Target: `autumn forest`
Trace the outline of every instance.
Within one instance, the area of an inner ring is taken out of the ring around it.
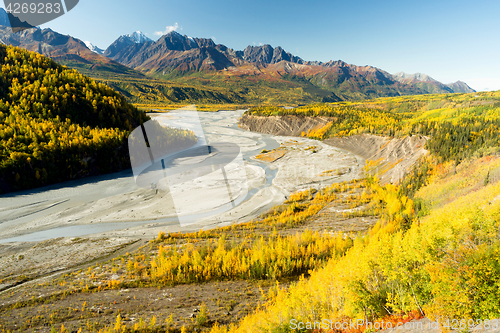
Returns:
[[[289,321],[318,322],[327,317],[341,323],[359,319],[374,322],[400,323],[425,318],[438,321],[445,330],[454,330],[453,319],[463,331],[500,317],[500,156],[500,92],[403,96],[306,105],[290,109],[277,106],[256,106],[249,108],[245,114],[263,118],[291,116],[325,119],[325,124],[302,132],[300,136],[320,142],[332,138],[371,135],[393,139],[417,136],[426,137],[426,153],[397,183],[381,182],[383,173],[396,166],[375,160],[365,160],[363,177],[314,189],[298,191],[252,220],[226,226],[186,232],[163,232],[129,252],[113,252],[110,256],[53,279],[33,284],[29,292],[39,292],[39,297],[25,297],[0,307],[0,332],[11,332],[39,327],[56,332],[292,332]],[[0,193],[29,189],[88,176],[114,172],[131,168],[126,139],[132,130],[149,120],[148,116],[108,86],[61,65],[39,54],[14,47],[0,45]],[[139,301],[139,295],[161,291],[168,300],[171,288],[183,288],[185,303],[198,309],[190,318],[168,315],[155,305],[156,296]],[[200,304],[190,303],[190,293],[203,288],[217,288],[220,298],[208,294]],[[166,131],[169,138],[191,144],[197,139],[189,131]],[[109,310],[118,302],[152,310],[138,318],[135,310]],[[374,222],[362,233],[355,228],[333,229],[335,222],[356,227],[365,221]],[[352,330],[306,329],[302,332],[371,332],[367,326]],[[101,311],[86,304],[100,295],[110,307]],[[20,284],[30,280],[25,276],[9,276],[0,281]],[[270,164],[275,160],[265,160],[266,150],[254,158]],[[236,308],[235,299],[244,299],[246,303]],[[132,290],[138,291],[133,298],[125,295]],[[104,315],[112,317],[113,322],[102,320]],[[24,316],[29,310],[37,315]]]

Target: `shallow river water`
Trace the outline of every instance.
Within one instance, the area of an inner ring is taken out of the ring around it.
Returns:
[[[360,157],[317,141],[305,138],[280,137],[246,131],[238,128],[238,121],[244,111],[197,112],[196,125],[202,129],[200,137],[205,144],[230,143],[242,153],[238,156],[240,163],[208,174],[204,180],[198,176],[177,185],[166,184],[162,193],[160,185],[173,180],[170,176],[163,178],[152,188],[141,188],[136,184],[132,170],[95,177],[86,178],[27,191],[12,193],[0,196],[0,243],[15,242],[32,242],[61,237],[78,237],[91,235],[95,237],[128,237],[151,238],[160,231],[196,231],[250,220],[277,204],[282,203],[289,194],[297,190],[314,187],[319,188],[333,182],[347,180],[357,177],[362,163]],[[265,149],[271,150],[282,145],[287,153],[271,165],[251,158]],[[192,120],[183,121],[181,113],[170,112],[151,115],[161,123],[178,122],[182,125]]]
[[[55,214],[79,207],[98,200],[133,192],[138,189],[131,170],[95,177],[91,177],[67,182],[33,190],[18,192],[0,196],[0,243],[19,241],[40,241],[52,238],[63,237],[74,237],[125,229],[153,223],[158,223],[178,225],[178,219],[174,216],[137,221],[127,221],[99,223],[72,224],[70,219],[65,226],[55,222],[53,226],[49,218]],[[273,149],[279,147],[279,143],[270,136],[265,134],[247,132],[238,128],[237,122],[243,111],[222,111],[214,113],[199,113],[199,117],[209,143],[213,138],[217,141],[222,140],[239,143],[246,163],[265,169],[265,183],[249,190],[243,201],[247,201],[262,188],[271,186],[278,170],[272,170],[263,163],[248,159],[264,149]],[[193,221],[221,213],[217,208],[211,211],[193,215],[185,218]],[[13,237],[4,237],[13,228],[18,228],[18,235]],[[259,211],[267,209],[270,205],[264,205]],[[25,229],[18,227],[26,225]]]

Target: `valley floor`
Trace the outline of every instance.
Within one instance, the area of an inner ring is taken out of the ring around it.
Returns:
[[[87,181],[80,181],[44,189],[2,196],[0,212],[0,255],[0,306],[3,311],[0,329],[21,330],[36,327],[40,331],[50,331],[50,327],[44,326],[44,320],[36,321],[38,313],[61,313],[62,309],[86,309],[77,316],[70,311],[54,322],[64,322],[67,327],[74,321],[83,324],[81,317],[101,325],[114,321],[117,313],[135,308],[132,299],[142,305],[146,288],[128,288],[126,292],[106,292],[95,294],[79,293],[73,297],[67,290],[68,274],[88,270],[119,256],[138,253],[138,248],[146,244],[161,231],[168,232],[208,229],[251,220],[270,208],[281,203],[295,191],[312,188],[319,189],[334,182],[349,181],[361,175],[364,161],[361,157],[317,141],[305,138],[270,136],[239,130],[235,124],[242,112],[219,112],[200,115],[210,142],[227,140],[238,143],[246,157],[245,168],[252,196],[234,209],[214,216],[208,216],[195,224],[182,228],[177,221],[161,221],[176,214],[168,193],[148,189],[136,189],[130,173],[126,172]],[[192,290],[187,286],[176,286],[171,288],[151,289],[150,301],[156,304],[153,308],[147,307],[135,314],[128,313],[127,317],[152,319],[152,314],[159,318],[171,311],[179,324],[188,319],[194,308],[204,302],[219,322],[235,321],[253,308],[262,297],[259,287],[266,292],[273,283],[225,282],[204,284],[198,287],[200,293],[186,296],[186,290]],[[332,230],[365,230],[374,222],[369,219],[341,219],[337,221],[322,221],[320,217],[298,228],[287,229],[286,235],[305,229],[325,230],[332,225]],[[271,162],[255,157],[262,149],[277,149],[283,152],[281,158]],[[203,189],[191,184],[187,189],[198,196],[193,202],[205,199]],[[341,202],[338,207],[329,206],[321,216],[343,210]],[[119,278],[111,273],[106,279],[111,281]],[[73,237],[60,237],[74,231]],[[216,305],[209,299],[222,299]],[[164,301],[172,306],[165,308]],[[96,233],[96,226],[103,231]],[[6,310],[13,306],[19,309]]]
[[[4,290],[0,294],[0,329],[19,331],[51,332],[52,326],[59,330],[62,324],[71,332],[81,327],[86,331],[97,331],[104,327],[114,327],[118,314],[125,325],[144,323],[148,328],[154,320],[156,325],[168,322],[172,332],[180,331],[182,326],[194,331],[213,325],[216,321],[221,324],[236,323],[266,301],[268,294],[274,292],[276,285],[275,279],[236,279],[232,281],[213,281],[174,285],[141,284],[130,270],[128,263],[132,260],[147,264],[156,254],[162,243],[159,239],[148,241],[126,238],[63,238],[41,242],[35,245],[24,243],[3,246],[2,277]],[[354,186],[345,186],[340,190],[337,199],[326,205],[321,211],[295,226],[279,228],[278,235],[291,237],[309,230],[334,234],[339,231],[357,233],[366,231],[376,223],[377,218],[368,214],[358,215],[354,212],[363,210],[362,203],[353,208],[351,197],[362,190]],[[237,243],[270,236],[275,231],[269,226],[256,222],[245,227],[228,230],[223,236]],[[196,319],[202,306],[206,306],[209,315],[206,322],[200,323]],[[102,250],[98,256],[79,261],[80,256],[92,253],[97,248]],[[280,278],[280,287],[287,287],[290,278]],[[193,242],[203,242],[205,237],[201,236]]]
[[[67,235],[77,237],[92,234],[99,237],[133,237],[150,239],[162,231],[187,231],[226,225],[250,220],[271,207],[284,201],[285,197],[298,190],[348,180],[359,177],[363,164],[363,159],[351,153],[337,149],[315,140],[304,138],[269,136],[237,129],[236,124],[241,112],[201,113],[201,119],[209,142],[233,142],[239,145],[245,157],[245,172],[249,194],[245,199],[246,192],[241,188],[238,195],[244,202],[233,209],[219,214],[212,214],[213,209],[228,203],[228,199],[223,198],[217,202],[209,201],[220,198],[226,190],[226,183],[208,180],[204,182],[190,181],[179,187],[174,195],[196,203],[197,207],[193,210],[197,222],[189,227],[181,228],[176,218],[178,212],[172,200],[172,191],[139,188],[135,185],[133,176],[129,171],[94,179],[75,182],[49,188],[1,196],[0,221],[1,244],[7,241],[34,241]],[[280,160],[270,163],[250,158],[264,149],[277,148],[281,145],[287,154]],[[332,169],[347,169],[341,176],[325,174]],[[155,117],[160,120],[166,115],[160,114]]]
[[[15,331],[33,330],[39,332],[49,332],[53,326],[93,331],[115,324],[118,314],[125,323],[149,326],[167,322],[175,332],[183,326],[200,329],[216,321],[222,324],[236,322],[265,301],[268,293],[273,291],[276,283],[271,280],[242,280],[173,285],[144,285],[130,274],[129,262],[138,258],[145,263],[159,251],[159,245],[152,239],[161,232],[194,231],[224,226],[267,216],[260,213],[290,198],[291,193],[301,190],[313,189],[318,190],[332,183],[349,182],[362,177],[365,160],[371,153],[393,158],[392,162],[407,168],[412,165],[404,160],[423,148],[421,140],[392,141],[382,138],[353,137],[349,140],[359,140],[359,147],[365,147],[364,156],[355,155],[335,146],[352,150],[356,143],[321,142],[305,138],[293,137],[267,136],[264,140],[262,134],[242,131],[234,127],[240,113],[211,113],[207,137],[214,141],[231,140],[238,143],[248,158],[246,172],[251,187],[257,189],[251,199],[231,210],[182,229],[167,222],[158,223],[156,215],[168,216],[173,208],[165,204],[167,193],[144,189],[133,189],[128,175],[115,179],[42,193],[47,201],[62,202],[57,208],[48,202],[39,203],[39,193],[33,194],[31,211],[27,210],[30,195],[2,198],[2,204],[7,202],[9,207],[0,209],[2,237],[25,236],[27,232],[52,229],[73,224],[91,226],[96,221],[110,223],[134,223],[123,229],[76,237],[57,238],[38,242],[15,242],[0,244],[1,261],[0,266],[0,329]],[[286,237],[308,230],[333,234],[343,232],[355,234],[365,232],[376,223],[377,217],[365,210],[361,195],[362,183],[340,187],[335,200],[325,203],[318,212],[310,215],[303,222],[279,229],[278,235]],[[237,243],[256,239],[274,232],[267,225],[256,222],[249,235],[243,228],[230,229],[226,236]],[[12,218],[27,219],[20,212],[29,213],[35,218],[47,211],[45,216],[17,225],[9,223]],[[196,321],[201,305],[208,309],[207,322]],[[69,204],[60,197],[76,193],[79,200]],[[288,284],[289,278],[280,278],[282,288]],[[278,214],[289,206],[285,204],[278,212],[269,214]],[[189,191],[203,191],[192,187]],[[25,205],[15,204],[20,199]],[[264,148],[269,150],[258,154]]]

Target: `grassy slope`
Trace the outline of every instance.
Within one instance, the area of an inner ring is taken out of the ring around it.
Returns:
[[[78,70],[79,72],[107,85],[123,95],[129,102],[139,106],[156,106],[163,107],[181,103],[184,105],[191,104],[244,104],[244,99],[239,91],[231,91],[221,88],[213,88],[200,85],[192,85],[157,79],[143,74],[139,72],[121,65],[116,68],[106,64],[86,63],[64,60],[59,63]]]
[[[206,86],[222,88],[230,91],[243,92],[246,104],[261,105],[273,105],[280,104],[293,105],[311,103],[326,100],[335,101],[339,99],[329,91],[321,88],[313,84],[306,80],[298,80],[287,77],[283,77],[277,74],[257,75],[235,75],[222,72],[215,72],[207,73],[203,72],[191,73],[181,73],[173,72],[165,76],[163,75],[155,75],[161,79],[167,79],[182,84],[188,84],[194,86]]]

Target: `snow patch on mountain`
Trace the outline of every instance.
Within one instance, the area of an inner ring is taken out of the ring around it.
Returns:
[[[87,48],[93,52],[97,53],[102,55],[104,52],[104,50],[94,45],[90,42],[88,41],[84,41],[85,44]]]
[[[124,35],[127,37],[131,39],[134,43],[139,44],[145,43],[148,42],[152,42],[152,40],[145,35],[145,34],[140,31],[136,31],[131,34]]]

